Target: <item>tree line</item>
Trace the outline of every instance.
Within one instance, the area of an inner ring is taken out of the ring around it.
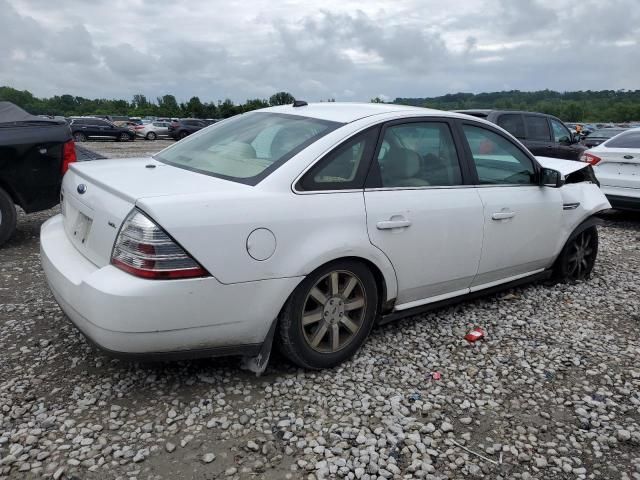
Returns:
[[[134,117],[154,116],[158,117],[227,118],[236,114],[276,105],[293,104],[294,98],[289,92],[277,92],[268,99],[250,99],[242,104],[236,104],[228,99],[216,102],[203,102],[195,95],[186,102],[179,103],[173,95],[168,94],[158,97],[154,101],[141,94],[134,95],[130,101],[119,99],[91,99],[67,94],[45,98],[37,98],[30,92],[26,90],[22,91],[4,85],[0,90],[0,101],[10,101],[32,114],[71,116],[96,115],[118,115]]]
[[[553,115],[564,121],[599,122],[625,122],[640,121],[640,91],[617,90],[560,92],[549,90],[529,92],[515,90],[508,91],[474,94],[470,93],[460,93],[428,98],[396,98],[393,103],[433,108],[443,110],[480,109],[501,109],[534,111]]]
[[[565,121],[600,122],[621,122],[640,121],[640,90],[631,91],[619,90],[560,92],[549,90],[529,92],[514,90],[508,91],[475,94],[471,93],[456,93],[437,97],[415,98],[396,98],[393,103],[447,110],[454,110],[480,108],[525,110],[551,114]],[[112,115],[211,118],[226,118],[236,114],[270,106],[294,103],[294,97],[288,92],[279,92],[266,99],[255,98],[238,105],[228,99],[215,102],[203,102],[195,95],[186,102],[178,102],[173,95],[167,94],[152,100],[141,94],[134,95],[130,101],[122,99],[91,99],[67,94],[45,98],[38,98],[28,91],[22,91],[6,86],[0,88],[0,100],[10,101],[33,114],[73,116],[78,115]],[[371,102],[383,102],[378,97]]]

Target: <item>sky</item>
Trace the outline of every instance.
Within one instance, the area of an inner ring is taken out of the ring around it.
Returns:
[[[366,101],[377,96],[387,100],[399,97],[427,97],[459,92],[554,89],[562,90],[640,89],[640,11],[637,0],[358,0],[293,1],[289,0],[88,0],[0,0],[0,83],[44,97],[66,93],[91,98],[130,98],[139,92],[151,99],[171,93],[181,102],[195,95],[206,101],[229,98],[237,103],[252,98],[266,98],[278,91],[290,91],[296,98],[308,100]]]

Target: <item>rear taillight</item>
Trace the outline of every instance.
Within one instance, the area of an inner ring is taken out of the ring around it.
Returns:
[[[75,145],[73,139],[71,139],[63,144],[62,154],[61,173],[64,175],[68,169],[71,163],[77,162],[77,158],[75,149]]]
[[[136,130],[140,130],[145,128],[145,126],[143,125],[138,125],[134,126],[135,131]]]
[[[599,157],[591,153],[586,152],[581,156],[581,160],[592,165],[597,165],[602,159]]]
[[[134,209],[129,214],[122,225],[114,246],[111,261],[113,265],[135,276],[151,279],[178,279],[208,276],[208,272],[201,266],[159,226],[139,210]]]

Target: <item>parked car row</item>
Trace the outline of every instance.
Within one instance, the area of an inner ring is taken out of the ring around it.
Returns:
[[[140,119],[121,119],[124,117],[112,117],[108,118],[93,116],[85,117],[71,117],[67,119],[72,131],[75,141],[82,142],[93,139],[112,139],[118,141],[132,141],[137,137],[149,140],[155,140],[159,138],[171,138],[179,140],[218,121],[214,119],[197,119],[193,118],[177,119],[159,119],[151,121],[144,121]]]

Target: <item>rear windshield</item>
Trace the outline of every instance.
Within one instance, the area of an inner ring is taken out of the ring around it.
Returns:
[[[605,143],[605,146],[611,148],[629,148],[640,149],[640,130],[636,130],[623,133],[619,135]]]
[[[190,170],[254,186],[289,159],[312,143],[342,125],[340,123],[293,115],[262,112],[252,112],[237,116],[194,134],[154,156],[159,161]]]

